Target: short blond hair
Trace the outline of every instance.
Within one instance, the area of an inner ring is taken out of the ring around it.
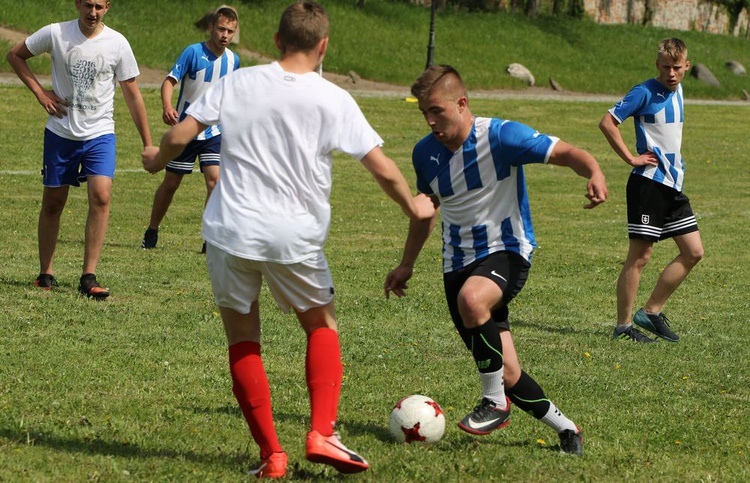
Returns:
[[[669,57],[673,60],[677,60],[682,58],[687,59],[688,54],[688,50],[684,42],[677,38],[668,38],[663,40],[659,43],[658,50],[657,59],[663,56]]]

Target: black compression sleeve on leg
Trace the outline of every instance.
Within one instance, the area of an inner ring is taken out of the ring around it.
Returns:
[[[511,400],[515,404],[524,411],[531,414],[537,419],[543,418],[547,413],[550,406],[550,402],[546,397],[543,390],[537,382],[523,370],[519,379],[515,385],[511,388],[505,387],[506,394]]]
[[[502,346],[500,335],[496,325],[491,320],[478,327],[466,330],[467,335],[469,336],[471,345],[470,349],[478,369],[480,373],[486,373],[495,372],[501,369],[503,365]]]

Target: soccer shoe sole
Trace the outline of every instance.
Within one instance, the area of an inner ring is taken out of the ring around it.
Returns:
[[[361,472],[369,469],[369,464],[359,455],[353,452],[341,444],[334,436],[329,437],[325,437],[319,434],[315,435],[308,435],[306,446],[306,459],[311,462],[325,464],[331,466],[339,472],[343,474],[351,474]]]
[[[89,298],[92,298],[100,301],[105,299],[110,296],[110,292],[108,290],[101,287],[92,287],[88,290],[83,289],[83,287],[79,287],[79,292]]]
[[[510,424],[510,420],[509,418],[504,421],[498,425],[491,428],[492,429],[485,430],[473,428],[469,426],[465,425],[461,422],[457,424],[460,429],[468,433],[482,436],[487,435],[496,430],[504,428]]]
[[[267,459],[262,461],[257,468],[252,469],[248,471],[248,474],[260,478],[277,479],[282,478],[286,475],[286,471],[288,462],[288,457],[286,453],[274,453]]]

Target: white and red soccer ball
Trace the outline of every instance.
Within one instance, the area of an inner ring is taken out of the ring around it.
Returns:
[[[445,428],[445,419],[442,408],[431,398],[421,395],[410,395],[400,400],[392,410],[389,420],[389,428],[392,435],[398,442],[413,443],[436,443],[442,438]]]

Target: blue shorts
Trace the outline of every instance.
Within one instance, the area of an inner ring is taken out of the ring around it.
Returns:
[[[42,175],[44,186],[54,188],[64,186],[79,186],[89,176],[105,176],[113,179],[115,170],[116,147],[115,135],[110,133],[85,141],[74,141],[59,136],[45,128]]]
[[[204,140],[192,140],[178,157],[168,163],[166,167],[166,171],[181,174],[192,174],[196,156],[199,160],[199,166],[202,173],[205,166],[218,166],[220,163],[220,154],[221,136],[219,135],[212,138]]]

